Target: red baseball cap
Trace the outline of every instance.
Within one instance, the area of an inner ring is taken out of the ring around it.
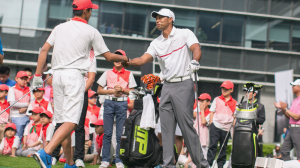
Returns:
[[[207,100],[211,101],[211,97],[208,93],[205,93],[201,94],[198,98],[198,99],[203,100],[209,99]]]
[[[28,74],[24,71],[19,71],[16,76],[17,77],[19,78],[24,77],[28,77]]]
[[[42,107],[35,107],[35,108],[29,111],[29,113],[34,113],[32,112],[37,113],[41,113],[45,111]]]
[[[83,10],[91,8],[94,9],[98,9],[98,5],[92,3],[91,0],[74,0],[72,6],[73,6],[73,10]],[[74,8],[74,6],[75,5],[78,7]]]
[[[97,126],[101,126],[102,125],[103,127],[103,121],[104,120],[100,119],[95,122],[90,124],[91,127],[95,127],[97,124]]]
[[[224,87],[226,89],[233,89],[234,88],[234,84],[230,81],[224,81],[220,87]]]
[[[90,89],[88,92],[88,96],[89,98],[95,95],[96,95],[98,94],[94,91]]]
[[[7,128],[13,128],[15,131],[17,129],[15,124],[13,123],[7,123],[5,127],[5,131]]]
[[[44,114],[46,115],[50,118],[52,118],[52,113],[49,111],[44,111],[40,113],[40,116]]]
[[[3,84],[0,85],[0,90],[7,90],[8,92],[9,88],[7,85]]]
[[[113,53],[117,54],[115,53],[121,53],[121,55],[126,56],[126,55],[125,51],[124,51],[120,49],[117,50]]]

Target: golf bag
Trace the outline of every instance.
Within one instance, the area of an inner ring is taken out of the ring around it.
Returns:
[[[121,138],[120,149],[120,158],[126,166],[131,167],[154,167],[161,163],[162,159],[163,151],[162,153],[162,148],[159,144],[159,141],[155,133],[154,129],[146,130],[140,128],[140,123],[143,110],[143,99],[137,99],[134,103],[134,108],[129,116],[125,121]]]
[[[253,123],[254,119],[245,119],[236,117],[236,124],[235,124],[233,140],[232,145],[232,168],[253,168],[255,163],[255,161],[257,154],[257,137],[255,133],[253,131]]]

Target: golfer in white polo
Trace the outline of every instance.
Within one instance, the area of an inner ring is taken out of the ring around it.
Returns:
[[[174,13],[168,9],[164,8],[157,12],[156,11],[152,12],[151,16],[156,19],[156,26],[158,30],[162,31],[161,35],[152,41],[148,49],[144,55],[138,58],[133,59],[123,63],[124,66],[141,66],[157,58],[164,77],[164,85],[162,91],[159,110],[161,119],[161,127],[163,150],[163,167],[174,167],[174,153],[175,133],[176,123],[178,123],[183,135],[184,140],[195,166],[205,168],[210,166],[203,156],[203,153],[200,144],[199,138],[193,126],[193,106],[195,101],[194,94],[194,84],[190,74],[196,72],[200,67],[199,61],[202,53],[201,51],[199,42],[193,32],[188,29],[178,29],[173,26],[175,19]]]

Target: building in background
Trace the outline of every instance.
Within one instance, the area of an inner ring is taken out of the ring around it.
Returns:
[[[206,92],[214,96],[220,95],[219,86],[223,80],[232,80],[235,84],[235,98],[239,100],[244,93],[242,89],[242,84],[248,81],[252,81],[264,85],[263,89],[260,94],[260,101],[265,104],[267,120],[264,125],[265,131],[264,142],[274,142],[275,108],[273,104],[275,100],[274,77],[274,72],[283,70],[294,69],[294,78],[300,78],[300,0],[294,0],[107,0],[97,1],[92,2],[99,5],[99,10],[92,10],[92,16],[89,23],[100,31],[108,47],[112,51],[120,48],[124,49],[130,58],[137,57],[143,55],[152,40],[161,34],[155,27],[155,19],[150,17],[151,11],[158,10],[164,6],[174,11],[176,18],[175,27],[180,28],[187,28],[193,31],[201,43],[203,55],[200,62],[201,66],[199,73],[200,80],[199,85],[199,93]],[[12,67],[11,78],[25,66],[30,66],[35,69],[39,51],[54,27],[72,18],[72,0],[0,0],[0,35],[4,49],[5,55],[4,63]],[[105,71],[114,65],[105,61],[103,57],[99,57],[97,61],[98,72],[97,79]],[[137,67],[130,67],[138,82],[140,81],[141,69]],[[157,75],[161,70],[156,60],[153,64],[148,65]]]

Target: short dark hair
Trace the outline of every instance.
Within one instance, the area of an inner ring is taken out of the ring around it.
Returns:
[[[25,67],[23,70],[23,71],[27,71],[32,73],[32,69],[28,67]]]
[[[73,15],[76,16],[82,16],[84,10],[75,10],[73,9]],[[75,8],[77,8],[77,5],[73,4],[72,7]],[[92,9],[90,8],[86,10],[88,11],[88,12]]]
[[[6,65],[1,65],[0,68],[0,74],[1,74],[4,75],[2,74],[9,75],[10,73],[10,67]]]

